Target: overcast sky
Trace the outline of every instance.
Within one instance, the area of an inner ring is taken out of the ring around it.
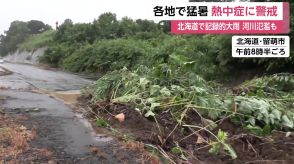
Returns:
[[[148,0],[1,0],[0,3],[1,8],[0,11],[0,33],[4,33],[4,30],[8,30],[10,23],[15,20],[25,21],[34,20],[40,20],[47,24],[49,24],[54,27],[56,21],[61,23],[67,18],[72,19],[75,23],[80,22],[91,22],[101,14],[107,12],[112,12],[117,14],[118,19],[124,16],[127,16],[134,19],[142,18],[143,19],[147,18],[147,15],[141,12],[140,7],[146,6],[146,2],[148,5]],[[137,6],[136,8],[133,6]]]

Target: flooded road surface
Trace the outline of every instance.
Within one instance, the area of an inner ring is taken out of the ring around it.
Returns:
[[[18,162],[44,162],[53,161],[57,163],[136,163],[138,162],[133,152],[122,149],[118,141],[113,138],[103,134],[96,134],[91,125],[81,114],[74,113],[70,107],[63,102],[73,104],[80,93],[79,89],[91,82],[91,81],[77,76],[62,72],[55,72],[28,65],[13,64],[9,63],[3,63],[0,67],[7,69],[14,73],[10,75],[0,76],[0,96],[2,100],[0,103],[0,111],[12,117],[24,116],[28,118],[20,123],[28,128],[36,128],[37,138],[31,141],[30,146],[34,148],[45,148],[50,150],[54,154],[49,158],[38,158],[27,161],[24,159],[12,159],[18,157],[4,157],[0,155],[0,162],[7,162],[15,160]],[[48,94],[32,92],[34,90],[46,90]],[[94,148],[95,152],[89,151]]]
[[[57,71],[45,70],[31,65],[19,64],[7,63],[3,63],[5,64],[0,64],[0,67],[2,67],[14,72],[13,74],[8,76],[3,77],[0,77],[0,84],[10,86],[16,88],[20,88],[16,86],[21,83],[25,83],[29,86],[52,91],[80,90],[79,89],[92,82],[90,80],[84,79],[76,75],[71,74],[59,71]],[[15,87],[14,85],[15,83],[16,85]]]

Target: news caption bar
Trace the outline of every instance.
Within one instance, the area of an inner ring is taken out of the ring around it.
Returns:
[[[249,35],[251,36],[233,36],[232,39],[232,57],[239,58],[286,58],[290,56],[290,40],[289,36],[270,36],[272,35],[266,36],[255,36]]]
[[[223,2],[219,3],[207,2],[184,2],[178,3],[178,1],[173,2],[164,0],[161,1],[153,2],[153,9],[152,16],[154,20],[171,20],[171,33],[176,34],[288,34],[290,31],[290,7],[288,2],[237,2]]]

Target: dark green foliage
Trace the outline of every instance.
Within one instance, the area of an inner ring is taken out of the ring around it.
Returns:
[[[88,72],[105,72],[123,68],[124,67],[133,68],[137,65],[142,63],[151,66],[151,62],[156,60],[152,58],[156,45],[154,48],[150,43],[150,41],[155,39],[159,36],[165,35],[161,30],[161,26],[151,21],[145,20],[138,20],[134,21],[126,17],[119,21],[116,19],[116,15],[112,13],[105,13],[91,23],[87,24],[73,24],[70,19],[65,20],[58,28],[52,43],[40,61],[45,62],[54,66],[59,66],[72,71],[81,72],[85,71]],[[146,59],[152,59],[151,61],[145,62]]]
[[[85,72],[103,73],[125,67],[132,69],[141,64],[150,67],[167,64],[171,64],[178,56],[186,62],[191,62],[187,71],[195,73],[203,77],[207,80],[225,79],[228,77],[236,75],[240,71],[257,68],[263,72],[291,71],[294,63],[293,52],[294,48],[292,43],[290,58],[272,59],[265,58],[261,59],[236,59],[231,57],[231,35],[169,35],[170,25],[170,21],[162,21],[158,23],[151,21],[139,19],[135,20],[125,17],[118,21],[114,13],[104,13],[91,23],[82,23],[74,24],[70,19],[66,19],[57,29],[48,46],[47,50],[41,61],[52,65],[61,67],[76,72]],[[37,21],[32,21],[28,22],[14,22],[6,35],[0,37],[1,41],[0,48],[2,55],[12,51],[16,50],[18,44],[24,41],[32,32],[36,33],[45,28],[44,23]],[[291,28],[293,25],[293,12],[291,12]],[[293,43],[293,28],[290,33],[291,39]],[[293,9],[294,4],[290,3]]]
[[[171,31],[171,26],[170,21],[160,21],[159,24],[162,31],[163,29],[163,32],[168,33]]]
[[[69,49],[72,48],[64,44],[60,44],[58,45],[57,45],[47,48],[45,52],[45,56],[44,54],[40,59],[41,62],[46,62],[51,64],[52,66],[56,67],[61,66],[60,64],[63,58],[69,53]]]
[[[41,33],[47,30],[51,29],[52,28],[48,25],[46,25],[41,21],[36,20],[32,20],[28,22],[27,25],[27,26],[29,30],[30,34],[36,34]]]
[[[121,21],[120,20],[120,25],[118,31],[118,36],[121,37],[126,37],[133,36],[136,32],[137,30],[138,32],[138,26],[132,19],[127,17],[123,17]]]
[[[118,34],[118,30],[119,30],[118,24],[119,24],[116,18],[116,14],[110,13],[105,13],[101,15],[100,15],[98,19],[99,20],[94,20],[93,24],[95,31],[97,40],[98,39],[112,39],[117,38]]]
[[[98,41],[93,44],[85,44],[84,46],[77,50],[63,61],[63,66],[67,69],[72,71],[81,72],[85,71],[88,72],[105,72],[113,70],[120,69],[124,67],[133,68],[137,65],[143,62],[148,55],[148,51],[146,48],[148,47],[148,43],[141,41],[137,41],[130,39],[117,39],[115,40],[104,40]]]
[[[29,34],[29,29],[26,22],[16,21],[15,21],[11,23],[9,30],[5,32],[5,35],[2,35],[1,38],[1,54],[2,56],[7,54],[7,53],[15,51],[17,49],[17,45],[25,40],[26,36],[27,38]]]

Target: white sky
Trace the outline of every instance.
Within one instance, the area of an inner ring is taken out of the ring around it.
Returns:
[[[148,0],[1,0],[0,3],[1,8],[0,11],[0,34],[9,28],[11,22],[15,20],[25,21],[34,20],[40,20],[47,24],[49,24],[54,27],[57,20],[60,24],[67,18],[72,19],[74,23],[81,22],[91,22],[101,14],[107,12],[112,12],[117,14],[117,18],[119,19],[125,16],[135,19],[141,18],[142,19],[146,19],[148,18],[147,14],[140,12],[140,7],[144,8],[148,4]]]

